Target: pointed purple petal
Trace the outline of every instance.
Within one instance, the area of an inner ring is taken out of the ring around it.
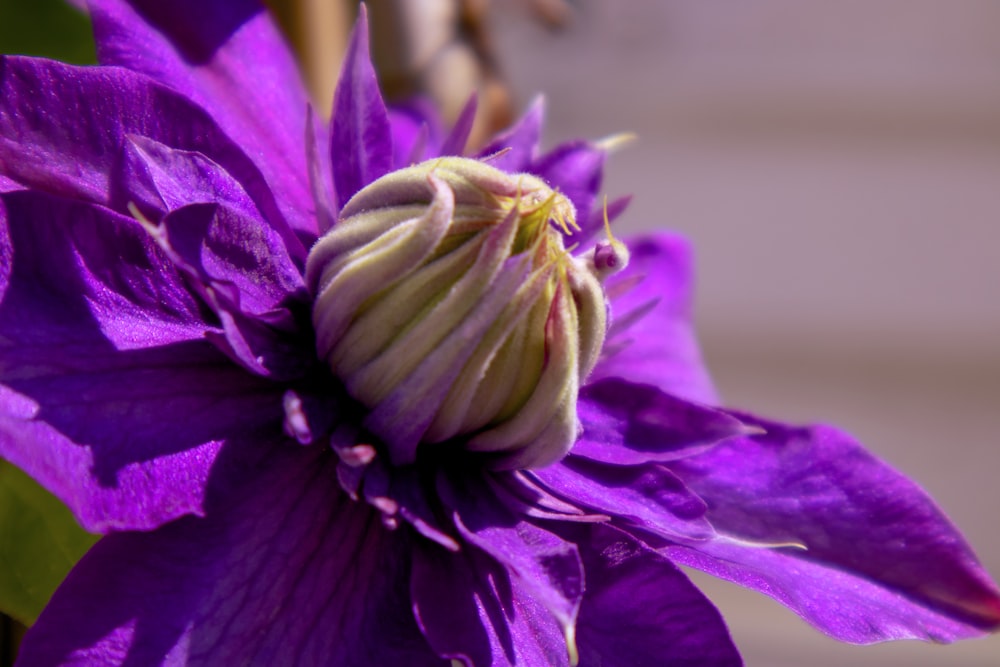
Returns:
[[[718,611],[676,566],[663,557],[614,529],[604,526],[587,527],[588,538],[578,540],[586,574],[586,593],[581,609],[577,632],[581,665],[600,665],[604,667],[632,667],[638,665],[695,665],[707,667],[737,667],[743,663]]]
[[[337,208],[342,208],[352,196],[362,188],[391,170],[393,162],[392,134],[387,110],[380,91],[375,71],[370,59],[367,14],[363,5],[358,20],[353,30],[334,97],[330,151],[335,189],[338,200]]]
[[[682,400],[648,385],[634,384],[618,378],[607,378],[589,384],[579,393],[578,414],[583,426],[583,432],[571,453],[597,461],[621,465],[632,465],[655,461],[671,461],[703,452],[725,438],[745,433],[747,429],[738,419],[724,412]]]
[[[335,223],[337,217],[336,206],[336,196],[333,190],[332,166],[329,161],[329,155],[326,149],[329,145],[329,128],[315,116],[310,106],[307,121],[307,128],[305,140],[308,172],[311,192],[316,207],[318,230],[320,236],[324,235]]]
[[[415,613],[421,629],[436,652],[443,656],[468,663],[475,667],[569,667],[569,655],[563,631],[551,615],[525,589],[524,582],[510,575],[499,563],[471,545],[456,554],[437,547],[423,545],[415,550],[411,588]]]
[[[478,96],[474,93],[463,108],[451,131],[442,144],[439,154],[443,156],[463,156],[464,152],[475,121],[478,104]]]
[[[617,525],[629,531],[644,535],[649,534],[675,541],[701,541],[714,537],[714,530],[704,517],[706,509],[704,502],[689,490],[674,474],[657,464],[646,464],[639,466],[616,466],[589,460],[578,456],[571,455],[559,463],[530,473],[562,498],[579,507],[611,516]]]
[[[292,55],[262,4],[254,0],[233,0],[228,2],[133,0],[88,0],[101,64],[122,66],[147,75],[176,90],[206,109],[230,137],[236,139],[266,177],[285,217],[294,228],[315,235],[303,145],[308,99]]]
[[[491,492],[485,480],[477,480],[465,470],[459,475],[440,475],[438,488],[442,502],[452,510],[457,530],[463,538],[494,558],[520,583],[524,590],[550,613],[563,628],[572,628],[583,592],[581,564],[575,547],[554,534],[515,515]]]
[[[402,104],[394,103],[388,110],[392,134],[392,143],[394,150],[394,169],[403,168],[440,154],[441,136],[442,132],[440,118],[432,102],[423,98],[414,98]]]
[[[514,650],[510,643],[491,637],[489,619],[492,610],[498,630],[505,631],[508,627],[488,583],[488,574],[479,570],[488,567],[500,577],[505,578],[503,571],[482,554],[469,547],[456,554],[431,544],[418,544],[414,552],[411,591],[417,621],[429,643],[438,654],[451,659],[468,661],[474,667],[490,667],[498,663],[493,656],[502,652],[501,643]]]
[[[535,98],[528,110],[517,123],[491,140],[478,154],[478,158],[485,158],[506,151],[489,161],[490,165],[509,173],[517,173],[529,170],[529,167],[538,155],[545,105],[543,96]]]
[[[606,288],[611,299],[612,322],[602,356],[590,377],[592,381],[609,377],[622,377],[634,382],[652,384],[669,393],[691,400],[709,404],[717,404],[717,396],[701,356],[692,321],[692,306],[693,276],[691,247],[685,239],[670,233],[629,239],[631,256],[628,268],[608,280]]]
[[[1000,627],[1000,594],[958,532],[923,490],[863,450],[852,438],[830,427],[790,427],[743,417],[767,430],[764,435],[731,439],[702,455],[670,465],[709,505],[709,516],[721,539],[695,548],[704,554],[679,552],[678,560],[772,595],[828,634],[848,641],[864,643],[904,637],[950,641]],[[774,545],[799,544],[805,549]]]
[[[589,219],[603,179],[603,169],[607,154],[606,150],[586,141],[575,141],[562,144],[532,163],[528,169],[532,173],[537,174],[551,186],[565,195],[574,205],[578,219],[583,222]]]
[[[152,532],[112,535],[99,542],[71,573],[24,641],[21,658],[26,665],[76,663],[119,665],[303,665],[448,667],[431,651],[415,623],[408,590],[412,533],[383,529],[376,512],[364,504],[352,503],[336,485],[333,457],[323,448],[275,447],[226,450],[226,473],[212,477],[212,500],[204,518],[186,518]]]

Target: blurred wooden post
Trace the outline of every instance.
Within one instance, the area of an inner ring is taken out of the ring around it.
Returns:
[[[479,93],[479,109],[469,146],[478,146],[492,133],[510,124],[512,117],[510,94],[500,73],[489,36],[487,18],[488,0],[368,0],[372,53],[384,93],[389,100],[402,100],[415,95],[426,95],[437,105],[447,126],[454,122],[472,93]],[[265,0],[278,19],[297,52],[305,78],[318,108],[328,114],[335,82],[347,37],[358,8],[357,0]]]
[[[436,103],[447,126],[455,121],[471,95],[475,92],[479,95],[478,114],[470,141],[470,148],[480,145],[492,134],[512,122],[512,105],[509,90],[502,77],[489,34],[487,0],[368,0],[373,32],[372,40],[373,58],[379,71],[384,91],[389,99],[403,99],[416,94],[425,94]]]
[[[268,7],[276,17],[296,52],[304,78],[317,109],[325,118],[330,113],[333,93],[354,15],[355,3],[344,0],[264,0]]]

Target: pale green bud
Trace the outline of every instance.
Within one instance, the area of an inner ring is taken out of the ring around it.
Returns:
[[[388,174],[360,191],[342,209],[340,222],[310,250],[306,277],[314,298],[313,315],[318,351],[352,396],[371,410],[363,424],[386,443],[394,464],[414,462],[418,446],[457,440],[468,450],[488,452],[492,467],[499,468],[541,467],[562,458],[578,436],[576,405],[579,387],[599,356],[608,323],[601,278],[627,264],[627,250],[613,239],[576,258],[565,250],[563,237],[575,227],[575,211],[570,201],[531,174],[510,175],[476,160],[450,157],[433,160]]]

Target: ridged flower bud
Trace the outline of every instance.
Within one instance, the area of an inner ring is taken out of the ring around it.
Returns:
[[[578,436],[576,409],[579,386],[596,361],[604,341],[608,316],[601,278],[623,267],[629,258],[623,246],[611,240],[576,258],[565,249],[564,238],[575,226],[575,210],[568,199],[531,174],[510,175],[471,158],[440,158],[390,173],[357,193],[342,209],[339,222],[310,250],[306,277],[314,298],[313,316],[318,352],[353,397],[370,409],[364,425],[385,442],[394,464],[413,463],[418,447],[455,440],[471,451],[487,452],[493,468],[544,467],[564,456]]]

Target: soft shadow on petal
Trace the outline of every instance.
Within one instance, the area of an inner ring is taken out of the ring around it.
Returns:
[[[475,546],[467,545],[457,554],[423,542],[414,552],[412,587],[414,610],[423,633],[436,652],[472,667],[569,667],[569,654],[564,633],[549,610],[532,597],[521,580],[510,577],[506,569]]]
[[[331,123],[330,153],[338,209],[342,208],[356,192],[388,172],[393,166],[392,130],[387,110],[380,91],[375,71],[370,59],[367,14],[363,6],[352,33],[335,93]]]
[[[0,235],[5,239],[4,286],[1,290],[0,349],[11,350],[26,346],[43,353],[47,344],[104,344],[110,349],[137,349],[199,339],[217,329],[174,267],[137,222],[106,209],[30,191],[16,191],[0,195]],[[20,355],[26,365],[30,360],[26,351]]]
[[[76,661],[112,665],[309,665],[443,667],[448,664],[430,651],[414,620],[409,595],[411,532],[384,529],[378,512],[363,503],[352,503],[336,484],[334,454],[327,448],[265,446],[225,448],[213,473],[208,510],[204,518],[188,517],[149,533],[114,534],[99,542],[71,573],[27,637],[22,652],[23,664],[33,666]],[[81,616],[80,604],[101,602]]]
[[[573,454],[599,461],[622,465],[640,464],[652,461],[668,461],[699,454],[725,438],[746,433],[749,429],[736,418],[726,412],[686,401],[661,391],[654,386],[632,383],[619,378],[608,378],[587,384],[580,393],[578,411],[584,432],[573,448]]]
[[[463,475],[440,475],[438,487],[442,502],[453,512],[456,529],[468,544],[474,545],[500,563],[522,590],[546,610],[564,629],[573,627],[583,591],[583,571],[575,546],[542,527],[526,521],[506,507],[501,499],[492,492],[487,481],[467,472]]]
[[[586,588],[576,633],[580,657],[580,667],[632,667],[642,665],[668,665],[674,667],[738,667],[742,660],[719,613],[678,568],[665,558],[609,526],[592,525],[575,529],[586,574]]]
[[[4,193],[0,210],[0,254],[6,257],[0,277],[0,455],[19,465],[69,505],[86,528],[99,533],[111,529],[147,529],[182,515],[201,512],[208,470],[222,442],[266,435],[269,423],[280,429],[280,397],[271,386],[236,368],[203,337],[213,331],[173,268],[138,224],[107,210],[31,192]]]
[[[739,415],[743,421],[765,428],[766,434],[732,439],[703,454],[669,465],[709,506],[708,516],[721,538],[694,548],[669,550],[673,559],[771,595],[832,636],[861,644],[906,637],[946,641],[978,635],[1000,626],[1000,594],[956,529],[920,488],[862,449],[851,437],[829,426],[791,427]],[[800,544],[805,549],[779,545]]]
[[[665,539],[684,542],[701,541],[714,537],[714,531],[704,516],[706,509],[704,502],[687,488],[675,475],[661,465],[651,463],[632,466],[617,466],[571,455],[562,461],[543,469],[527,473],[544,483],[548,489],[573,505],[612,517],[614,524],[629,532],[643,537],[649,534]]]
[[[208,473],[222,444],[281,437],[280,397],[232,364],[208,344],[176,344],[162,349],[115,353],[84,345],[72,349],[58,348],[48,355],[34,354],[35,366],[29,379],[5,379],[0,388],[0,455],[25,470],[72,509],[85,529],[99,533],[115,530],[147,530],[185,514],[202,514]]]
[[[701,356],[692,321],[693,262],[690,244],[680,236],[669,234],[631,238],[628,243],[631,254],[628,267],[608,280],[606,289],[611,299],[612,320],[604,353],[591,375],[594,380],[607,377],[624,377],[631,381],[652,384],[665,391],[687,399],[717,405],[717,396]]]
[[[226,2],[206,2],[202,0],[131,0],[88,0],[100,63],[121,66],[147,75],[176,90],[206,109],[228,135],[239,143],[264,174],[276,196],[283,213],[293,228],[312,236],[316,235],[303,144],[308,97],[293,57],[267,11],[256,0],[230,0]]]

